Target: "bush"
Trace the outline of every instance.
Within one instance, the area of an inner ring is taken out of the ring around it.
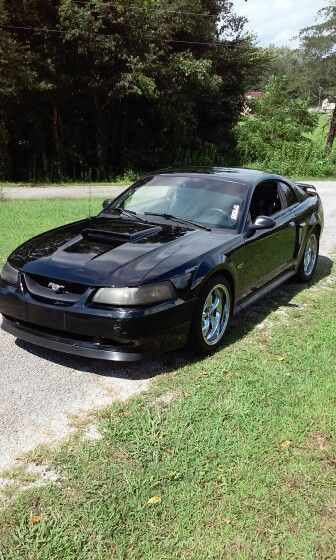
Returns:
[[[271,79],[266,89],[265,96],[260,100],[252,101],[249,112],[242,118],[236,129],[236,134],[240,160],[242,165],[264,169],[284,175],[329,177],[335,176],[336,164],[335,154],[326,155],[321,138],[317,139],[312,135],[318,124],[318,117],[308,111],[308,105],[304,100],[291,98],[287,91],[287,79]]]
[[[111,179],[117,183],[134,183],[139,177],[139,175],[134,171],[130,169],[129,169],[127,170],[126,170],[121,174],[115,177],[115,179]]]
[[[336,158],[335,153],[331,155],[327,156],[319,146],[312,143],[308,144],[300,144],[284,143],[282,146],[274,150],[269,150],[265,156],[256,160],[244,161],[244,165],[248,167],[253,167],[288,176],[334,177],[336,168]]]
[[[205,142],[202,146],[197,149],[193,150],[187,149],[179,149],[174,157],[173,162],[173,166],[178,168],[189,167],[208,166],[225,165],[222,155],[214,144],[207,142]]]

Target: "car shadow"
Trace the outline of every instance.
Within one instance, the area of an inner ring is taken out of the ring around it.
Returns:
[[[71,369],[102,376],[138,380],[146,380],[167,373],[172,373],[182,366],[197,362],[201,359],[187,350],[174,351],[162,355],[138,362],[129,363],[121,362],[114,362],[74,356],[39,347],[17,339],[16,345],[33,355]],[[229,346],[237,341],[263,322],[272,312],[282,307],[300,307],[291,301],[298,293],[315,285],[322,279],[330,275],[333,264],[332,260],[325,256],[320,256],[314,277],[308,284],[302,284],[289,281],[284,284],[233,318],[230,330],[225,340],[225,347]]]

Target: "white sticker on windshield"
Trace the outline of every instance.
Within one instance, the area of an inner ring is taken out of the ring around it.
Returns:
[[[237,220],[238,215],[240,207],[238,204],[235,204],[233,207],[231,215],[231,219],[235,221]]]

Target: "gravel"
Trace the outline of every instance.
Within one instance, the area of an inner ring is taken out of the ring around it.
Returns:
[[[75,421],[91,411],[120,400],[125,400],[148,389],[153,376],[170,371],[185,362],[187,354],[179,352],[148,361],[128,365],[80,358],[54,352],[17,341],[9,335],[0,330],[0,469],[20,464],[20,457],[40,444],[52,444],[66,438],[75,428]],[[323,199],[326,217],[326,229],[322,240],[320,253],[327,256],[336,242],[336,182],[315,183]],[[100,437],[92,428],[87,437],[92,439]]]

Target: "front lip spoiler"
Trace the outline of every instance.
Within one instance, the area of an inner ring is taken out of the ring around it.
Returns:
[[[111,346],[105,346],[73,339],[69,339],[56,335],[37,333],[32,329],[16,321],[12,321],[4,317],[1,326],[4,331],[20,339],[35,345],[57,351],[73,355],[97,359],[116,361],[131,362],[140,360],[146,357],[143,353],[128,351],[122,351]]]

